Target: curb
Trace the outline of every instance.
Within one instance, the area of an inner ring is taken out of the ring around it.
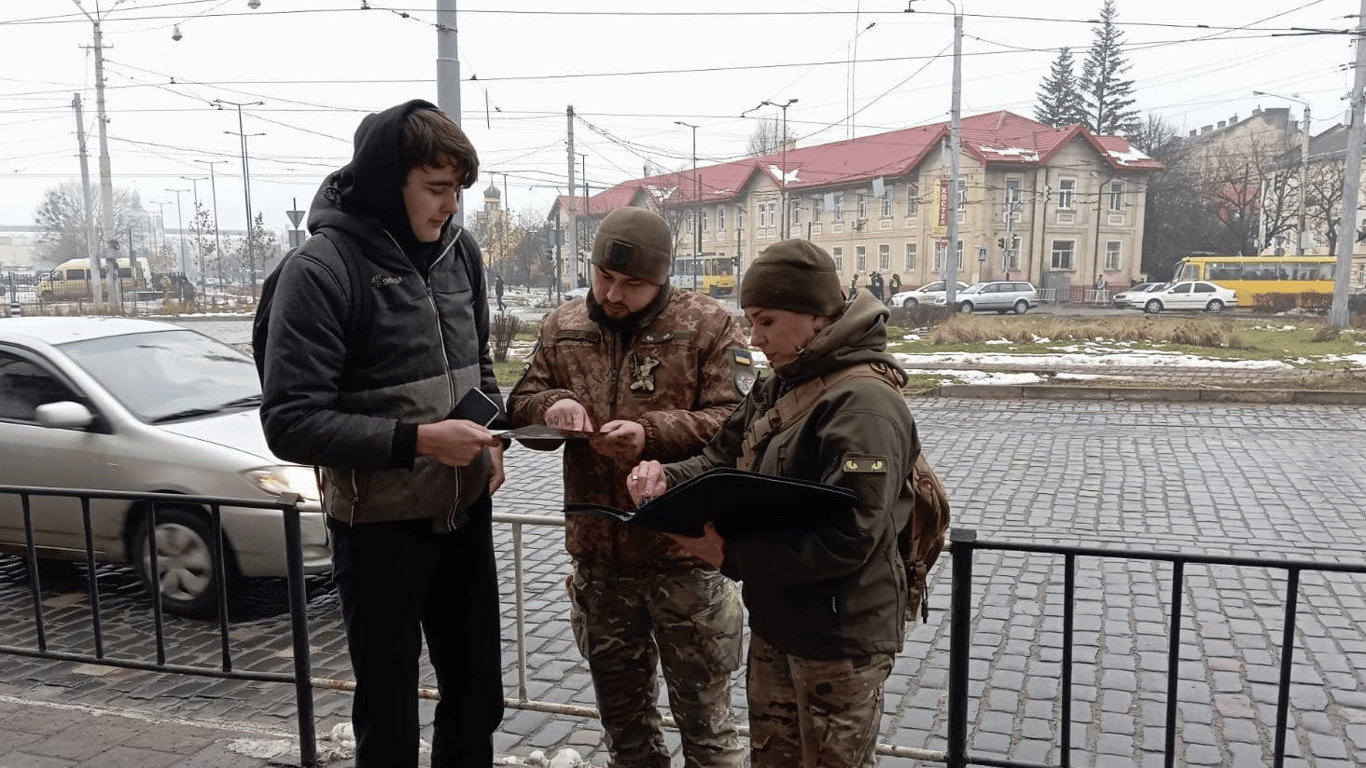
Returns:
[[[1296,404],[1366,406],[1366,392],[1317,390],[1123,387],[1093,387],[1058,385],[972,385],[954,384],[935,387],[917,392],[921,397],[939,397],[1036,400],[1085,400],[1276,404]]]

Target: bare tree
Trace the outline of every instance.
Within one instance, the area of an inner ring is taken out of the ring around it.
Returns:
[[[772,154],[781,150],[784,143],[790,136],[790,130],[785,137],[782,122],[778,117],[768,117],[760,120],[748,141],[747,148],[747,153],[752,156],[758,156]]]

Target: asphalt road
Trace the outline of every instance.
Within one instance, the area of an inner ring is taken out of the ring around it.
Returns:
[[[1352,563],[1366,562],[1366,409],[1265,405],[911,399],[927,455],[950,489],[956,525],[987,539]],[[1266,766],[1269,762],[1285,584],[1278,572],[1262,568],[1188,567],[1184,578],[1177,765]],[[1161,765],[1170,566],[1143,561],[1079,559],[1072,765],[1120,768]],[[984,551],[976,561],[970,710],[972,749],[991,756],[1057,763],[1061,567],[1057,556]],[[1366,764],[1366,578],[1306,572],[1301,581],[1288,766],[1344,768]],[[175,676],[0,656],[0,684],[65,700],[291,728],[295,714],[289,686]],[[535,700],[592,707],[591,686],[568,629],[562,583],[568,568],[558,527],[524,529],[518,558],[509,526],[498,529],[503,599],[504,677],[509,697],[518,695],[514,559],[524,564],[528,696]],[[913,628],[889,682],[881,740],[899,746],[939,749],[944,745],[948,640],[946,559],[936,571],[930,622]],[[285,602],[278,583],[257,584],[236,601],[232,633],[238,668],[288,670],[289,656]],[[595,721],[574,716],[511,708],[498,735],[498,750],[518,756],[570,747],[601,764],[604,758]],[[98,579],[106,607],[107,653],[152,659],[150,612],[131,572],[102,567]],[[560,498],[559,454],[515,448],[508,452],[508,483],[495,499],[498,513],[554,514]],[[60,566],[43,569],[48,642],[55,649],[85,647],[89,631],[83,568]],[[326,578],[310,584],[309,616],[315,677],[350,678],[335,597]],[[0,643],[33,642],[32,610],[22,561],[0,555]],[[171,661],[214,659],[217,645],[211,626],[172,617],[168,628]],[[347,717],[348,695],[320,689],[315,696],[320,735]],[[886,757],[879,766],[911,766],[911,760]],[[744,717],[741,684],[733,702]]]

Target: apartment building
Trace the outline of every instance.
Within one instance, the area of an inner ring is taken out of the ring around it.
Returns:
[[[549,219],[566,227],[571,205],[580,230],[580,250],[603,215],[623,205],[645,206],[660,212],[676,231],[676,255],[729,256],[742,269],[768,245],[786,237],[806,237],[831,252],[844,281],[864,284],[870,272],[899,275],[903,286],[913,287],[940,279],[946,267],[948,210],[955,205],[958,213],[957,272],[959,280],[1028,279],[1040,287],[1061,289],[1102,281],[1123,286],[1139,276],[1147,175],[1162,167],[1118,136],[1095,136],[1080,125],[1054,128],[1004,110],[962,118],[960,125],[960,182],[957,200],[950,200],[949,124],[943,122],[809,147],[787,146],[772,154],[625,181],[590,197],[558,198]]]

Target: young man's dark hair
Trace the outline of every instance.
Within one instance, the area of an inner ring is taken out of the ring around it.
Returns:
[[[432,734],[432,767],[487,766],[493,762],[492,734],[502,718],[500,628],[491,525],[491,495],[503,481],[501,444],[483,424],[461,418],[456,404],[474,388],[501,404],[488,347],[489,317],[481,253],[470,235],[451,223],[460,191],[477,179],[478,156],[459,127],[427,101],[414,100],[366,117],[356,132],[353,160],[325,179],[310,208],[308,225],[313,234],[283,266],[272,298],[264,354],[262,419],[271,449],[283,459],[320,468],[320,500],[331,534],[334,570],[357,688],[353,706],[358,768],[416,768],[419,742],[418,667],[423,635],[442,696],[436,708]],[[367,323],[347,322],[363,309]]]

